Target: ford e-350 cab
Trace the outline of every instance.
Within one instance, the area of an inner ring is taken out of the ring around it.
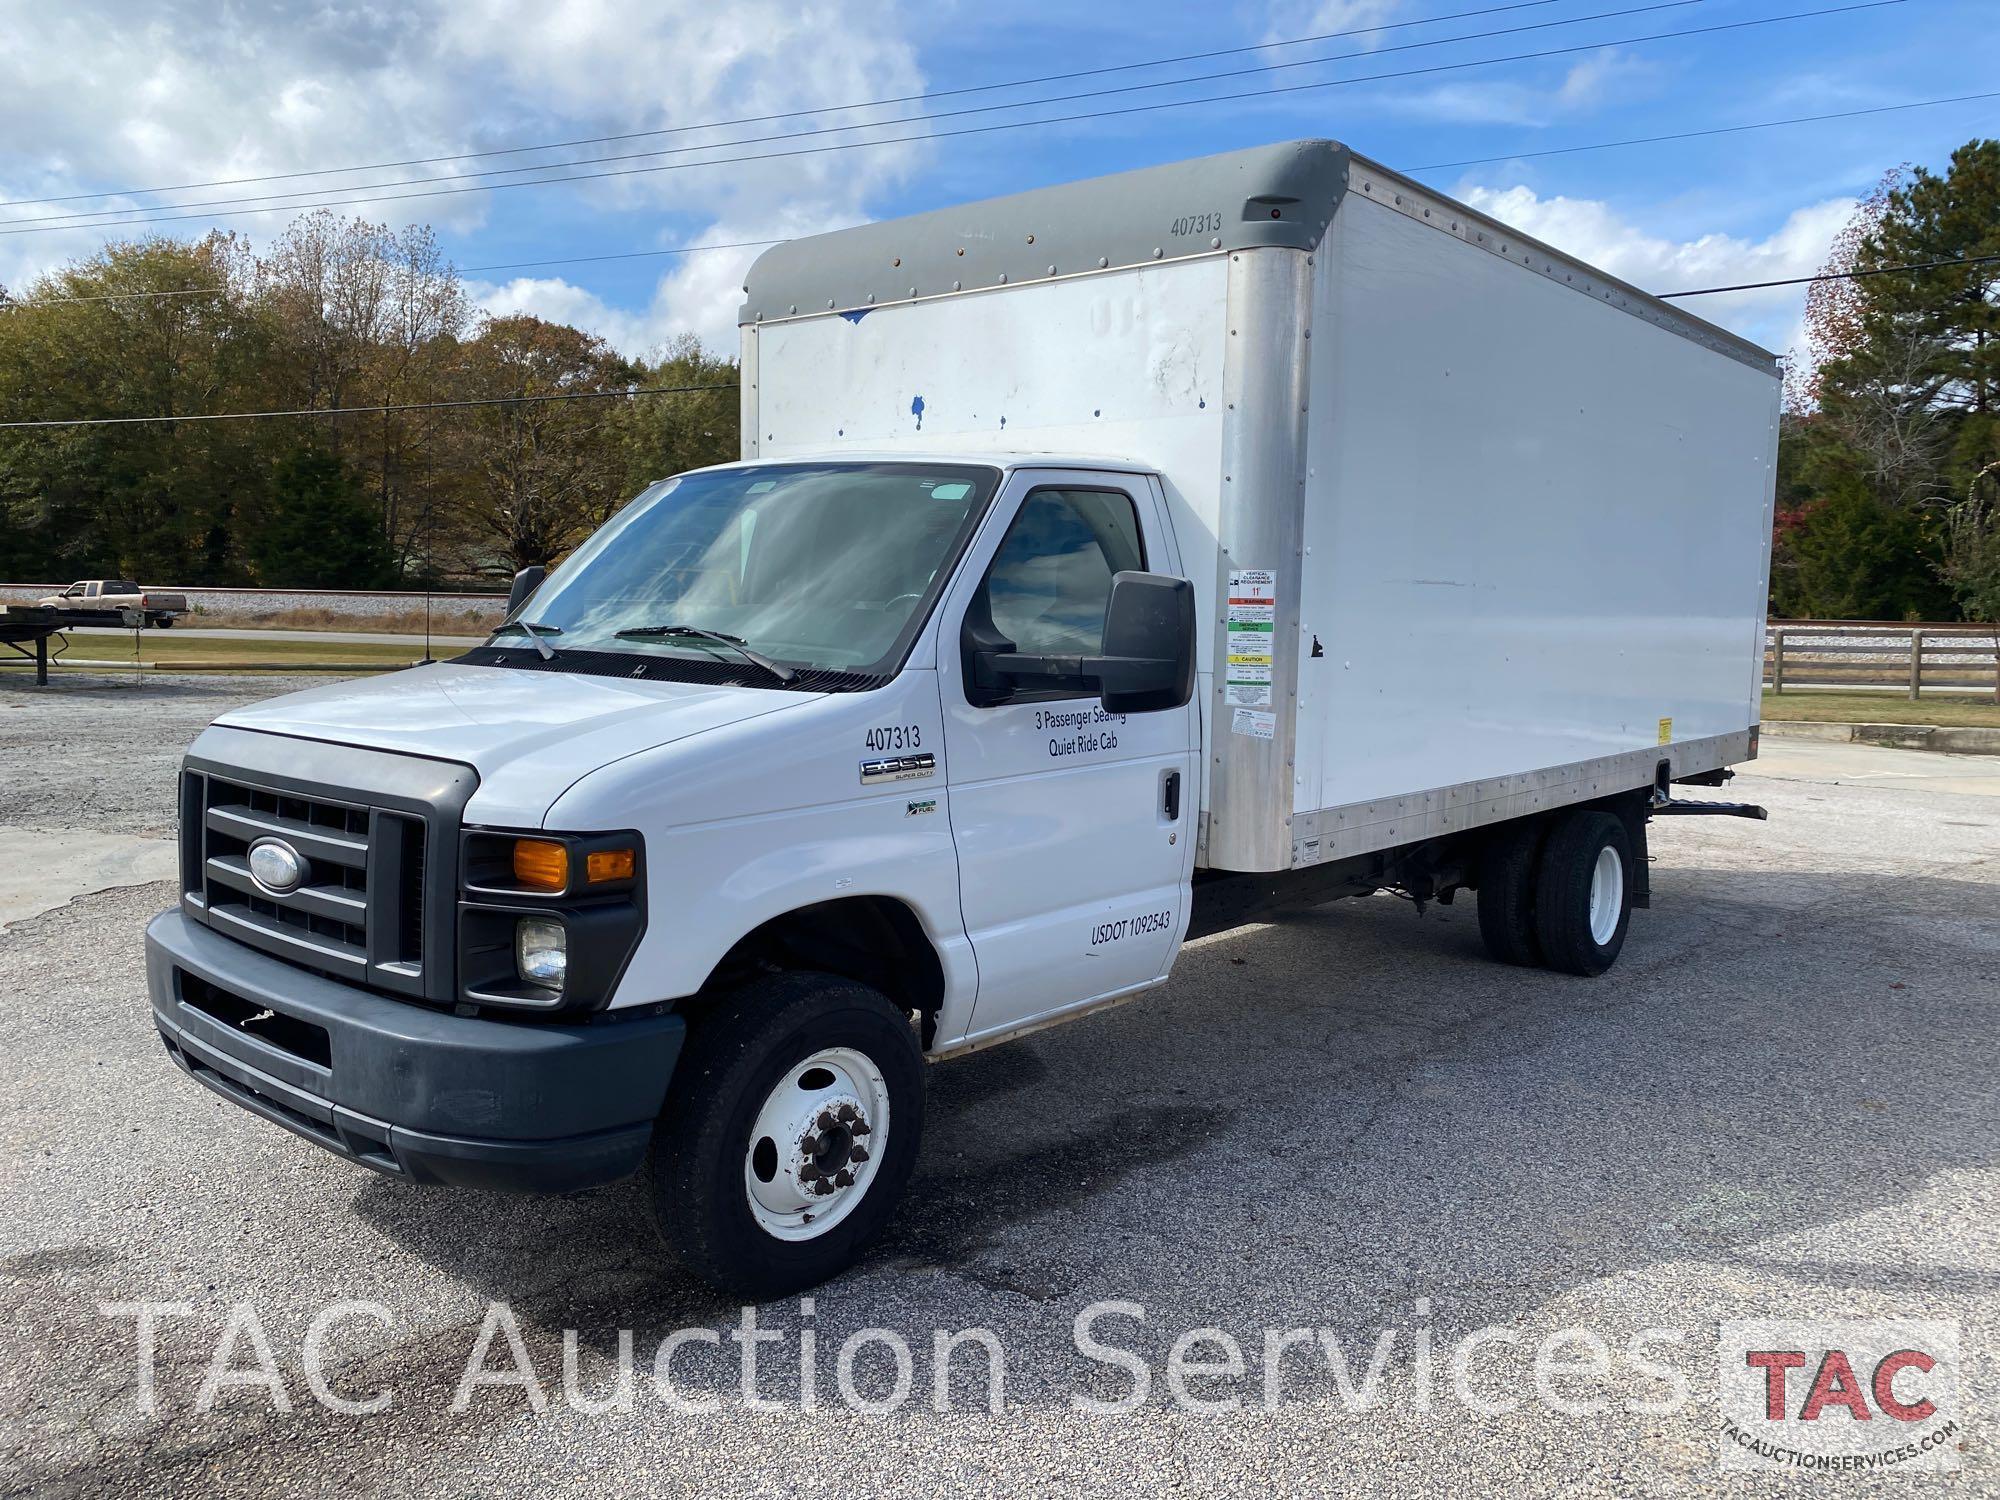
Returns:
[[[1755,754],[1778,384],[1771,355],[1327,142],[1294,142],[781,245],[752,269],[741,319],[743,461],[654,484],[550,574],[526,570],[501,629],[460,660],[292,695],[229,712],[192,745],[181,782],[182,898],[147,933],[152,1012],[173,1059],[222,1096],[349,1159],[412,1181],[566,1192],[643,1170],[663,1240],[700,1276],[757,1295],[812,1283],[851,1262],[886,1221],[912,1172],[924,1117],[924,1065],[1120,1001],[1165,980],[1184,940],[1278,905],[1393,888],[1422,903],[1476,890],[1482,936],[1496,958],[1584,977],[1610,968],[1648,895],[1647,829],[1661,813],[1758,811],[1673,797],[1677,783],[1715,784]]]
[[[227,714],[191,747],[182,780],[185,895],[148,935],[156,1018],[177,1061],[236,1102],[358,1161],[424,1181],[568,1191],[654,1165],[671,1234],[701,1224],[690,1258],[711,1275],[745,1277],[752,1233],[820,1259],[874,1226],[860,1205],[891,1202],[910,1169],[922,1119],[921,1056],[994,1038],[1162,978],[1180,939],[1194,854],[1184,793],[1194,774],[1192,608],[1179,564],[1155,477],[1128,467],[982,460],[783,463],[695,472],[652,488],[590,542],[486,645],[457,662],[293,695]],[[711,1011],[690,1036],[688,999]]]

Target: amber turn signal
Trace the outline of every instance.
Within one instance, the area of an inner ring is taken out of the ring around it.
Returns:
[[[567,849],[563,844],[546,840],[522,839],[515,842],[512,855],[512,867],[515,880],[524,886],[534,890],[555,893],[561,893],[568,885],[568,862]]]
[[[631,848],[590,852],[586,857],[586,882],[593,883],[631,879],[635,871],[635,853]]]

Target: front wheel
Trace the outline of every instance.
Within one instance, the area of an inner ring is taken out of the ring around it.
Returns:
[[[648,1170],[654,1226],[670,1250],[695,1275],[726,1290],[758,1300],[817,1284],[855,1263],[887,1223],[914,1168],[924,1111],[922,1054],[910,1022],[879,992],[850,980],[821,974],[785,973],[755,981],[695,1018],[655,1135]]]

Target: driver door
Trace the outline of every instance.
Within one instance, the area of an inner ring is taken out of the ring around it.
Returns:
[[[1011,475],[945,606],[938,649],[951,823],[959,861],[961,907],[978,966],[979,989],[968,1037],[1001,1033],[1045,1016],[1147,985],[1165,975],[1185,927],[1193,853],[1193,778],[1198,739],[1195,702],[1154,712],[1107,715],[1095,690],[1072,686],[1019,686],[1004,702],[984,704],[970,687],[961,642],[967,610],[976,606],[1025,655],[1099,655],[1113,574],[1123,570],[1181,573],[1155,488],[1146,476],[1042,469]]]

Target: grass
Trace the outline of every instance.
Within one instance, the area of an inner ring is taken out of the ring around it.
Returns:
[[[235,664],[258,669],[278,669],[297,664],[332,664],[366,670],[407,666],[421,654],[421,648],[399,643],[358,643],[279,640],[271,641],[187,638],[173,632],[147,631],[141,635],[138,660],[166,667],[216,668]],[[65,659],[126,664],[134,660],[130,635],[70,635]],[[10,655],[0,660],[30,670],[32,665]],[[58,635],[50,641],[52,654],[64,638]],[[450,648],[439,656],[458,654]],[[63,660],[51,664],[61,669]]]
[[[360,614],[320,608],[302,608],[240,615],[199,611],[182,622],[187,629],[240,628],[422,634],[426,618],[421,608],[381,614]],[[460,608],[442,597],[435,602],[429,619],[432,635],[485,636],[505,614],[504,605],[483,605],[477,608]]]
[[[1917,702],[1895,693],[1845,692],[1834,690],[1809,690],[1778,694],[1766,691],[1763,696],[1764,720],[1889,723],[1959,727],[2000,727],[2000,706],[1991,694],[1959,695],[1927,694]]]

